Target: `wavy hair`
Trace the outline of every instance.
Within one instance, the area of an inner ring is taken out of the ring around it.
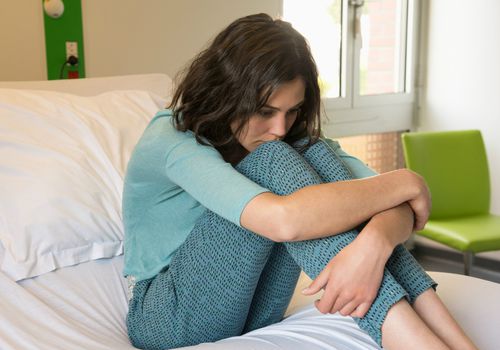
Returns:
[[[200,144],[209,143],[221,152],[226,160],[231,158],[231,152],[238,143],[236,137],[242,130],[252,115],[256,113],[264,106],[271,95],[279,86],[298,77],[302,78],[305,84],[305,99],[296,120],[283,140],[290,144],[307,136],[310,144],[316,141],[320,134],[320,94],[317,69],[306,39],[287,22],[280,20],[275,20],[266,14],[257,14],[244,17],[235,21],[217,35],[211,44],[194,58],[176,89],[169,107],[174,112],[174,126],[181,131],[191,130]],[[236,119],[240,127],[233,133],[230,126]]]

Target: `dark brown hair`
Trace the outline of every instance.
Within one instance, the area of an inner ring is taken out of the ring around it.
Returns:
[[[238,143],[230,127],[232,121],[239,120],[240,127],[234,134],[239,134],[251,115],[258,112],[266,103],[271,94],[282,84],[293,80],[298,77],[302,78],[305,84],[305,98],[297,119],[283,140],[290,144],[304,137],[309,137],[309,144],[316,141],[320,134],[320,93],[317,69],[305,38],[287,22],[280,20],[274,20],[267,14],[257,14],[238,19],[216,36],[212,43],[193,60],[176,90],[169,108],[174,111],[174,126],[181,131],[191,130],[199,143],[204,144],[208,142],[219,150],[226,160],[231,158],[231,151]]]

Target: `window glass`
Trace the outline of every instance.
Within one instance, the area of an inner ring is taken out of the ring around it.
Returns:
[[[341,68],[342,58],[341,60],[342,0],[316,0],[312,1],[296,0],[287,0],[283,2],[283,16],[285,20],[291,22],[296,30],[303,34],[307,39],[318,67],[322,97],[340,97]]]
[[[404,92],[405,65],[406,41],[406,27],[402,20],[402,0],[365,0],[360,19],[362,44],[360,55],[359,73],[360,95],[371,95]]]

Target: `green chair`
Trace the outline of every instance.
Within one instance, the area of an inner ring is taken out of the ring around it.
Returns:
[[[407,167],[423,176],[429,186],[432,198],[432,207],[429,220],[424,229],[416,233],[458,250],[464,254],[464,273],[469,276],[475,253],[500,250],[500,216],[490,214],[490,183],[488,165],[484,144],[479,130],[466,130],[464,131],[427,132],[404,133],[402,137],[404,154]]]

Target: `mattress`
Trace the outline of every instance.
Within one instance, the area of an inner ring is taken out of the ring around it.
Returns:
[[[0,272],[0,349],[34,349],[133,349],[128,340],[125,323],[127,308],[127,282],[122,276],[123,256],[96,260],[58,270],[36,277],[14,282]],[[248,349],[378,349],[377,345],[363,332],[356,325],[352,319],[338,314],[324,315],[317,311],[311,302],[315,297],[304,298],[296,292],[285,318],[282,322],[235,337],[208,344],[202,344],[184,348],[193,350]],[[500,339],[497,329],[500,322],[500,285],[471,277],[437,272],[430,273],[440,284],[438,292],[454,315],[481,349],[497,349]],[[303,276],[297,287],[297,292],[309,281]]]
[[[4,274],[0,272],[0,349],[134,349],[128,342],[124,320],[127,309],[127,300],[125,282],[121,276],[122,256],[116,258],[96,260],[70,267],[18,282],[14,282]]]
[[[123,256],[113,258],[96,260],[70,267],[15,283],[0,273],[0,349],[135,349],[130,344],[126,333],[125,318],[127,310],[127,289],[126,280],[122,278]],[[251,332],[243,336],[230,338],[214,344],[202,344],[187,349],[229,349],[237,346],[241,349],[303,349],[306,344],[311,349],[377,349],[376,344],[356,326],[352,319],[336,315],[321,315],[310,305],[303,306],[298,305],[293,314],[278,324]]]

